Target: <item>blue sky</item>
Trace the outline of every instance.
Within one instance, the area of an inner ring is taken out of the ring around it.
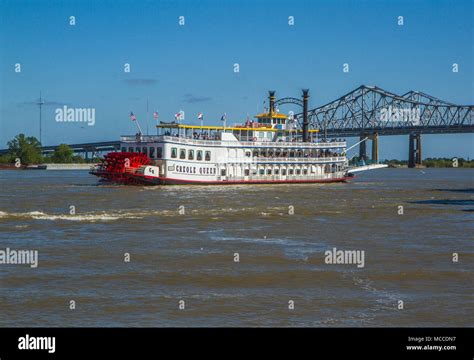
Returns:
[[[423,91],[445,100],[461,104],[474,104],[473,71],[473,6],[471,1],[145,1],[42,1],[0,0],[0,148],[5,147],[7,141],[20,132],[38,137],[38,108],[34,105],[41,89],[46,104],[43,110],[43,143],[47,145],[117,139],[120,134],[136,133],[128,115],[132,109],[145,129],[146,98],[150,105],[149,133],[154,132],[151,111],[158,110],[161,120],[172,120],[175,113],[184,109],[187,122],[195,122],[197,112],[203,112],[207,124],[218,124],[222,113],[226,112],[229,123],[239,122],[261,110],[269,89],[277,90],[277,97],[300,96],[301,88],[311,88],[310,108],[326,103],[363,84],[376,85],[389,91],[402,94],[412,89]],[[449,156],[474,157],[474,135],[423,136],[424,157]],[[78,123],[55,122],[55,109],[64,104],[74,107],[91,107],[97,109],[95,126]],[[407,158],[408,137],[381,137],[380,158]],[[342,73],[342,63],[349,63],[350,73]],[[69,16],[76,16],[76,26],[69,26]],[[397,26],[397,16],[404,16],[404,26]],[[459,73],[452,73],[452,63],[459,63]],[[294,16],[295,26],[288,26],[288,16]],[[15,63],[21,63],[21,73],[14,73]],[[123,72],[125,62],[131,65],[131,73]],[[185,26],[178,25],[179,16],[185,16]],[[240,65],[240,73],[233,72],[234,62]],[[285,106],[282,111],[292,110],[291,106]]]

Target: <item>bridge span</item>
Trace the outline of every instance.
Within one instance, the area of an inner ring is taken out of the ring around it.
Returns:
[[[306,116],[309,128],[318,129],[327,137],[360,137],[361,141],[367,137],[372,141],[372,160],[378,163],[378,144],[379,136],[396,135],[409,135],[408,163],[410,168],[422,163],[421,134],[430,134],[474,133],[474,105],[457,105],[419,91],[410,91],[402,95],[395,94],[374,86],[362,85],[337,99],[326,104],[308,111]],[[302,105],[302,100],[291,98],[285,98],[277,101],[277,104],[290,103]],[[359,149],[359,158],[367,159],[366,142],[361,142]],[[299,113],[295,116],[301,127],[304,120],[304,113]]]

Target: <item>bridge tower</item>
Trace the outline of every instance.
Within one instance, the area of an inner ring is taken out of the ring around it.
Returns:
[[[371,136],[372,142],[372,152],[371,154],[373,163],[377,163],[379,162],[378,145],[378,133],[376,132]]]
[[[363,160],[364,162],[368,159],[367,154],[367,150],[366,141],[362,141],[368,136],[364,134],[361,134],[360,137],[359,141],[361,141],[359,145],[359,160]]]
[[[417,134],[415,138],[416,142],[416,164],[418,165],[422,165],[422,155],[421,138],[421,134]]]
[[[422,157],[421,138],[421,134],[419,133],[416,134],[412,133],[409,136],[409,146],[408,167],[410,168],[414,168],[418,165],[422,165]]]

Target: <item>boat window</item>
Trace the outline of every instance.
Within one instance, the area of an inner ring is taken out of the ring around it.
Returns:
[[[225,169],[221,169],[221,176],[226,176],[226,170]]]
[[[279,175],[279,169],[275,169],[274,173],[275,175]]]
[[[306,176],[308,172],[308,170],[306,168],[303,170],[303,172]]]
[[[267,169],[267,175],[271,175],[272,174],[272,170],[271,169]]]
[[[141,152],[141,148],[140,147],[136,147],[136,152],[140,153]]]
[[[185,159],[186,157],[186,153],[185,149],[180,149],[180,159]]]
[[[162,154],[163,150],[161,147],[157,147],[156,151],[157,150],[156,156],[158,159],[162,158]]]
[[[122,147],[121,150],[121,152],[127,152],[126,147]]]
[[[154,158],[155,153],[155,149],[154,147],[150,147],[149,152],[150,158]]]
[[[296,169],[296,175],[300,175],[301,174],[301,170],[300,169]]]
[[[260,175],[264,175],[264,169],[260,169],[259,172]]]
[[[246,157],[251,157],[251,153],[252,152],[249,151],[245,152]]]
[[[211,161],[211,153],[210,151],[206,151],[205,154],[205,161]]]
[[[148,153],[147,148],[148,147],[143,147],[142,150],[143,153],[146,154]]]
[[[288,171],[289,175],[293,175],[294,172],[293,169],[289,169]]]
[[[284,177],[286,174],[286,169],[282,169],[282,172],[281,172]]]
[[[203,157],[203,153],[202,150],[198,150],[197,153],[197,155],[196,160],[201,161],[202,161]]]
[[[254,157],[258,157],[258,150],[254,150],[253,153],[253,155]]]
[[[247,176],[251,175],[250,174],[250,170],[249,169],[245,169],[244,171],[244,175]]]
[[[173,147],[172,149],[171,147],[171,158],[176,158],[177,156],[177,148]]]
[[[133,153],[134,152],[134,148],[133,147],[129,147],[129,152]]]
[[[194,150],[189,150],[188,153],[188,158],[189,160],[193,160],[194,158]]]

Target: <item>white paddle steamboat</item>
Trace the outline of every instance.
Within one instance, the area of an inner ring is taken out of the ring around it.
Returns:
[[[179,184],[254,184],[295,183],[318,183],[345,182],[353,176],[349,169],[346,154],[346,142],[342,140],[331,140],[319,139],[318,130],[310,130],[305,117],[302,129],[296,128],[295,123],[285,115],[275,111],[274,97],[270,96],[270,105],[269,110],[256,116],[256,121],[247,121],[243,124],[230,127],[222,126],[197,126],[174,123],[162,123],[157,125],[158,135],[150,136],[139,133],[134,136],[121,136],[121,151],[107,154],[103,161],[90,172],[106,181],[128,184],[147,184],[156,185]]]

